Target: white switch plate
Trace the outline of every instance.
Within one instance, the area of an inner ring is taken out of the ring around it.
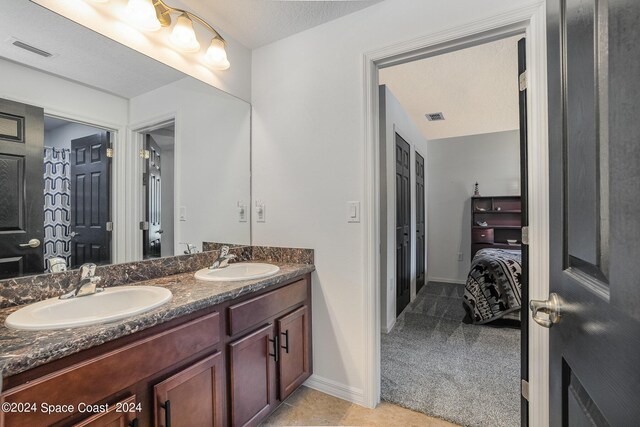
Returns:
[[[240,223],[244,223],[248,221],[247,205],[243,203],[239,200],[237,204],[238,212],[238,220]]]
[[[182,221],[187,221],[187,210],[186,206],[180,206],[179,211],[179,220]]]
[[[347,204],[347,222],[352,223],[359,223],[360,221],[360,202],[358,201],[348,201]]]
[[[262,223],[266,222],[266,207],[263,201],[256,201],[256,221]]]

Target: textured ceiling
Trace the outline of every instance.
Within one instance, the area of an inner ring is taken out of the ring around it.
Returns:
[[[3,0],[2,25],[0,25],[0,56],[22,64],[127,98],[144,93],[184,77],[182,73],[73,22],[29,1],[21,0]],[[45,58],[12,45],[11,37],[55,55],[53,57]]]
[[[519,128],[518,102],[517,41],[521,36],[501,40],[380,70],[379,81],[388,87],[427,139],[436,139],[511,130]],[[442,112],[446,120],[430,122],[426,120],[425,114]]]
[[[323,1],[286,0],[288,1],[269,0],[181,0],[184,4],[207,20],[213,25],[231,36],[245,46],[251,49],[268,44],[272,42],[370,6],[383,0],[369,0],[347,1],[343,0]],[[166,1],[171,4],[170,0]]]

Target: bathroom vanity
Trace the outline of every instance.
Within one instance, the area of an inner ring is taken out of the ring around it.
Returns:
[[[3,327],[2,332],[8,340],[3,344],[5,356],[0,426],[72,425],[77,426],[252,426],[258,424],[312,374],[311,325],[311,273],[314,269],[312,264],[281,264],[277,274],[265,279],[242,282],[207,282],[196,280],[192,272],[143,281],[138,284],[165,287],[173,292],[173,299],[162,307],[123,321],[74,329],[46,331],[15,331]],[[14,309],[2,309],[3,318]]]

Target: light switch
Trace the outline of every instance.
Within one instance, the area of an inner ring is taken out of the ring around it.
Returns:
[[[187,210],[186,206],[180,206],[179,209],[179,220],[182,221],[187,221]]]
[[[360,221],[360,202],[358,201],[351,201],[347,202],[347,222],[352,223],[359,223]]]
[[[261,222],[262,223],[266,222],[266,208],[264,202],[260,201],[256,201],[256,218],[257,222]]]
[[[238,210],[238,221],[242,223],[247,222],[247,205],[243,203],[239,200],[237,204]]]

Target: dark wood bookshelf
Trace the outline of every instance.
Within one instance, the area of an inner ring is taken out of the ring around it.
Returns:
[[[471,200],[471,259],[478,250],[485,248],[499,248],[519,250],[521,246],[521,196],[474,196]],[[517,240],[516,244],[510,245],[506,240]],[[479,225],[479,223],[486,222],[486,226]]]

